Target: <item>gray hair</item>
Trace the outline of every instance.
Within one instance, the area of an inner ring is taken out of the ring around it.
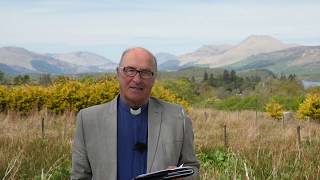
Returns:
[[[148,50],[144,48],[140,47],[132,47],[134,48],[129,48],[124,51],[121,56],[120,62],[119,63],[119,67],[122,65],[125,55],[129,52],[133,50],[139,49],[144,51],[148,54],[149,54],[154,63],[154,68],[156,73],[157,71],[157,61],[155,56]]]

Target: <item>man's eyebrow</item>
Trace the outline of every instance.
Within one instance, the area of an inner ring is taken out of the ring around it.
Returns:
[[[124,68],[128,68],[137,69],[137,68],[130,66],[123,66]]]
[[[152,70],[143,68],[137,68],[130,66],[123,66],[127,68],[131,68],[141,71],[147,71],[154,72]]]
[[[140,71],[147,71],[154,72],[152,70],[148,69],[140,69]]]

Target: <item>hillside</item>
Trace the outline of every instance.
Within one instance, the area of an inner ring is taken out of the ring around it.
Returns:
[[[292,74],[294,73],[301,76],[312,75],[318,75],[320,71],[320,46],[299,46],[301,47],[296,47],[274,52],[266,53],[251,56],[237,63],[227,66],[227,68],[232,69],[238,70],[261,69],[261,68],[270,70],[276,73],[281,73]]]
[[[319,63],[320,55],[320,46],[304,46],[284,43],[276,39],[269,36],[254,35],[249,37],[235,45],[206,45],[201,47],[195,51],[178,56],[167,52],[163,52],[155,54],[158,62],[158,68],[161,72],[162,77],[170,76],[176,73],[173,71],[179,71],[175,74],[193,74],[192,76],[198,77],[198,72],[189,72],[191,67],[216,68],[220,71],[223,69],[247,70],[256,69],[265,69],[277,73],[296,74],[302,79],[319,81],[320,73]],[[50,53],[44,54],[36,53],[20,47],[4,47],[0,49],[0,70],[8,74],[39,73],[62,74],[78,74],[95,73],[114,72],[117,64],[102,56],[89,52],[84,51],[65,53],[58,53],[54,54]],[[162,72],[172,72],[168,75]]]
[[[34,52],[28,50],[23,48],[17,47],[2,47],[0,50],[0,70],[5,73],[11,75],[27,73],[39,73],[62,74],[72,74],[98,72],[103,72],[107,71],[114,70],[116,66],[116,64],[105,58],[101,56],[92,53],[86,52],[81,52],[61,54],[41,54]]]
[[[106,64],[113,64],[111,60],[107,59],[104,57],[93,53],[87,52],[83,52],[79,51],[81,52],[75,52],[56,54],[47,54],[50,56],[57,59],[73,64],[84,66],[94,66]]]
[[[178,57],[172,54],[168,53],[162,53],[164,52],[155,54],[156,60],[157,58],[158,69],[162,71],[174,71],[178,69],[179,69],[179,62]]]
[[[183,65],[188,65],[197,64],[197,62],[198,62],[209,57],[216,56],[222,54],[233,47],[232,45],[205,45],[196,50],[196,51],[179,56],[180,63],[181,67]]]
[[[211,47],[213,48],[208,47],[206,51],[204,51],[208,53],[200,53],[202,49],[195,51],[197,52],[187,54],[180,56],[181,65],[189,63],[191,65],[205,65],[212,68],[216,67],[220,67],[235,63],[250,56],[255,55],[262,53],[266,53],[285,49],[297,46],[297,45],[286,44],[276,39],[269,36],[259,36],[255,35],[247,38],[238,44],[234,46],[224,46],[220,47],[220,51],[215,47]],[[210,53],[207,52],[214,52]]]
[[[40,54],[26,50],[26,49],[18,47],[4,47],[0,49],[0,70],[8,74],[31,73],[36,73],[49,72],[55,74],[61,74],[66,73],[69,71],[74,71],[75,66],[66,62],[61,61],[57,59]]]
[[[186,78],[190,79],[194,77],[196,81],[202,81],[204,76],[204,73],[207,72],[209,76],[211,74],[215,77],[221,76],[223,73],[224,69],[222,68],[215,68],[195,67],[189,67],[187,68],[181,69],[177,71],[171,72],[162,72],[164,71],[159,72],[158,77],[160,79],[169,79]],[[265,79],[269,77],[273,77],[274,76],[273,72],[269,71],[270,70],[260,69],[256,70],[256,69],[244,70],[235,72],[241,77],[250,77],[252,76],[257,77],[255,76],[262,78],[260,79]]]

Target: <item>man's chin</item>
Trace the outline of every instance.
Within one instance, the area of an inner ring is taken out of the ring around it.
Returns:
[[[143,99],[142,100],[140,96],[139,98],[132,98],[130,99],[131,103],[134,107],[139,107],[143,106],[146,102],[148,100]]]

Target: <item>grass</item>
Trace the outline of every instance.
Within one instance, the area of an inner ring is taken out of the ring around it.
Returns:
[[[220,158],[228,166],[221,168],[219,164],[213,163],[211,165],[203,166],[202,175],[202,179],[231,179],[235,178],[244,179],[319,179],[320,173],[320,157],[319,153],[320,147],[320,124],[313,122],[300,122],[293,120],[285,122],[271,120],[262,113],[255,114],[255,112],[244,111],[240,112],[227,112],[201,109],[203,110],[194,110],[190,115],[193,120],[193,124],[195,131],[195,141],[196,149],[199,154],[203,153],[210,156],[203,159],[199,158],[203,165],[210,161],[217,161],[218,157],[209,154],[215,154],[217,150],[224,148],[221,151],[226,158]],[[297,144],[297,127],[301,126],[301,145]],[[224,128],[225,124],[227,128],[227,147],[225,147]]]
[[[271,120],[262,113],[257,113],[251,111],[231,112],[217,111],[209,109],[194,109],[190,111],[195,134],[195,146],[198,158],[201,163],[201,179],[306,179],[320,179],[320,124],[313,122],[300,122],[292,120],[285,122]],[[29,116],[20,116],[13,113],[0,114],[0,179],[69,179],[71,160],[71,145],[74,131],[75,117],[71,112],[60,115],[53,115],[42,111],[33,113]],[[301,145],[297,143],[297,126],[301,126]],[[43,138],[41,121],[44,117],[44,136]],[[226,127],[226,143],[225,140],[224,127]]]
[[[50,115],[42,112],[40,113],[33,113],[33,115],[26,117],[17,116],[12,113],[0,115],[1,120],[0,125],[2,129],[0,132],[0,176],[4,179],[66,179],[70,176],[71,150],[71,140],[73,136],[74,122],[74,115],[66,113],[60,116]],[[42,137],[41,118],[45,117],[44,126],[44,137]]]

